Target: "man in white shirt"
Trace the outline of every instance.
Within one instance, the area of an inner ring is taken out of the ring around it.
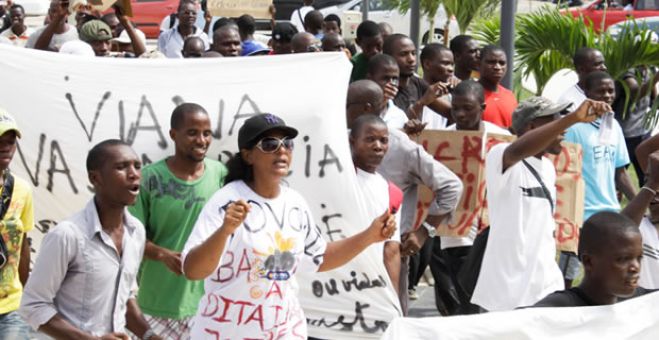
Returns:
[[[354,121],[349,137],[353,162],[356,169],[359,192],[363,195],[363,200],[369,218],[380,215],[385,211],[395,214],[397,226],[400,222],[400,207],[403,195],[401,190],[378,173],[376,169],[381,163],[388,149],[389,133],[386,125],[382,119],[375,115],[362,115]],[[383,264],[390,278],[395,292],[400,295],[399,279],[400,271],[400,233],[398,229],[391,239],[378,246],[381,250],[383,255]]]
[[[12,23],[10,27],[1,33],[0,36],[5,37],[11,41],[14,46],[24,47],[29,37],[34,31],[34,29],[29,27],[24,24],[25,12],[23,7],[19,4],[15,4],[10,7],[9,14],[10,19]]]
[[[195,7],[195,3],[188,0],[181,0],[177,10],[178,25],[168,30],[161,33],[158,39],[158,50],[169,58],[183,58],[182,52],[185,39],[190,36],[197,36],[202,39],[206,50],[209,48],[208,36],[202,30],[195,26],[195,22],[197,17],[197,12]]]
[[[612,109],[605,103],[587,100],[575,111],[561,118],[560,114],[567,108],[568,104],[556,105],[541,97],[533,97],[520,104],[513,114],[512,127],[519,137],[515,142],[498,144],[489,151],[486,160],[486,184],[490,229],[482,264],[471,302],[489,311],[511,310],[517,307],[531,305],[553,292],[564,288],[563,278],[555,260],[556,248],[553,233],[555,229],[553,214],[556,203],[555,170],[553,164],[542,155],[546,153],[558,154],[561,150],[562,135],[567,128],[579,122],[591,122]]]
[[[298,32],[305,32],[304,21],[305,17],[310,11],[314,10],[313,4],[314,0],[303,0],[303,6],[298,9],[294,10],[291,15],[290,22],[297,28]]]
[[[414,142],[404,132],[394,129],[389,129],[388,151],[377,171],[403,191],[404,196],[401,211],[401,222],[399,228],[403,245],[401,250],[400,301],[404,314],[407,314],[408,297],[406,288],[408,284],[407,262],[408,256],[413,255],[420,249],[430,234],[434,234],[438,225],[450,221],[459,201],[463,188],[462,183],[458,177],[424,150],[422,146]],[[382,111],[383,95],[382,90],[375,82],[368,80],[362,80],[351,83],[348,89],[347,110],[347,124],[350,129],[354,121],[360,116],[370,114],[378,114]],[[417,188],[419,184],[427,185],[435,194],[435,199],[430,207],[428,217],[422,227],[412,231],[417,202]]]
[[[41,50],[58,51],[63,44],[69,41],[78,40],[78,33],[75,27],[67,23],[67,19],[69,15],[68,8],[68,3],[60,0],[52,0],[49,8],[48,15],[51,19],[50,23],[46,26],[40,28],[29,37],[26,44],[26,48],[32,48]]]
[[[142,339],[163,339],[154,334],[135,301],[136,278],[145,247],[145,232],[143,224],[130,214],[126,207],[135,203],[139,192],[141,173],[141,160],[129,146],[120,140],[107,140],[98,144],[89,151],[86,164],[89,179],[94,189],[95,194],[82,211],[61,222],[45,236],[31,276],[26,285],[19,313],[36,329],[58,339],[129,339],[124,333],[127,328]]]
[[[557,102],[561,104],[564,103],[568,103],[572,104],[571,109],[576,109],[582,102],[586,100],[586,96],[584,90],[584,84],[586,76],[595,71],[606,71],[607,69],[604,57],[600,51],[596,49],[587,47],[583,47],[576,52],[573,58],[573,63],[579,78],[578,83],[567,89],[559,98]]]

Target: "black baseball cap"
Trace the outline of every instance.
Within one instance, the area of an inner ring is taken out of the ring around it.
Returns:
[[[295,34],[299,32],[294,25],[289,22],[277,22],[274,27],[272,31],[272,39],[279,42],[290,42]]]
[[[287,137],[293,138],[298,135],[298,131],[294,128],[287,126],[283,119],[275,115],[268,113],[256,115],[246,120],[239,130],[238,135],[238,143],[239,149],[248,149],[254,146],[260,137],[269,131],[276,130],[283,131]]]

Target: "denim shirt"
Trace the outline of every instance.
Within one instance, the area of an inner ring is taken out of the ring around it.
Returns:
[[[99,336],[113,332],[123,332],[125,328],[126,305],[129,298],[134,298],[136,283],[136,277],[143,254],[145,243],[145,233],[143,225],[126,210],[124,212],[124,230],[122,256],[120,257],[111,238],[102,229],[93,198],[81,212],[60,223],[46,235],[43,241],[31,275],[25,288],[19,312],[31,326],[37,329],[58,314],[78,329]]]

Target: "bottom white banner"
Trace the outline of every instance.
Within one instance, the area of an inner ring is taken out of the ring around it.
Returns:
[[[591,307],[549,308],[533,308],[504,312],[497,312],[466,316],[423,318],[397,318],[390,325],[381,340],[396,340],[400,339],[413,340],[418,339],[451,340],[455,339],[466,340],[545,340],[654,340],[659,339],[659,293],[653,293],[641,297],[625,301],[615,305]]]

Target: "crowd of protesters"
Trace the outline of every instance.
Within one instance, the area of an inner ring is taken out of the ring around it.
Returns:
[[[282,309],[262,311],[258,323],[224,324],[220,338],[307,337],[306,321],[296,293],[295,272],[319,272],[341,267],[369,246],[378,247],[382,265],[393,285],[405,315],[427,266],[434,277],[435,304],[440,315],[473,314],[537,306],[556,307],[607,305],[659,289],[659,141],[643,123],[656,97],[657,74],[651,66],[628,71],[619,82],[609,75],[601,51],[581,47],[572,57],[579,82],[565,91],[556,102],[537,96],[518,102],[514,93],[501,84],[510,58],[500,46],[482,46],[469,35],[454,36],[448,47],[435,43],[424,45],[418,58],[416,42],[385,24],[366,20],[357,26],[355,43],[344,39],[340,17],[315,10],[311,0],[292,13],[290,22],[273,22],[269,41],[256,39],[256,20],[249,15],[213,20],[195,0],[180,0],[176,13],[163,19],[156,51],[148,51],[146,37],[119,8],[103,16],[84,5],[74,7],[76,26],[67,23],[71,9],[68,1],[52,0],[45,25],[35,30],[26,26],[23,6],[11,3],[3,9],[0,43],[53,52],[102,57],[202,58],[325,52],[344,52],[353,65],[347,94],[345,116],[358,189],[372,223],[354,236],[333,242],[326,241],[317,229],[305,197],[280,182],[289,174],[297,130],[275,114],[259,114],[245,121],[238,133],[238,151],[227,164],[206,158],[213,136],[207,110],[194,102],[179,104],[171,114],[169,135],[175,146],[174,154],[145,167],[130,146],[119,140],[105,140],[89,150],[86,167],[95,196],[78,212],[58,224],[45,237],[32,269],[27,234],[34,226],[32,188],[9,171],[17,140],[30,131],[18,125],[10,113],[0,109],[0,220],[0,339],[31,339],[38,333],[59,339],[212,339],[206,328],[214,316],[202,311],[226,296],[237,297],[254,307],[276,303]],[[467,131],[516,136],[515,141],[484,149],[489,225],[483,229],[478,218],[463,237],[437,235],[438,226],[451,222],[464,188],[460,178],[409,137],[427,130]],[[583,151],[584,219],[577,252],[557,252],[555,238],[556,170],[545,154],[558,154],[563,140],[579,144]],[[255,271],[218,282],[213,276],[226,253],[245,253]],[[297,228],[287,222],[253,215],[253,204],[276,210],[292,205],[306,220]],[[428,215],[419,228],[413,228],[419,186],[426,186],[435,193]],[[254,286],[263,293],[276,289],[278,294],[253,294]],[[257,222],[265,226],[256,231],[246,227]],[[277,248],[271,255],[257,250]],[[203,15],[203,27],[197,26],[198,16]],[[632,170],[639,182],[634,183],[629,174]],[[631,90],[622,92],[622,81]]]

